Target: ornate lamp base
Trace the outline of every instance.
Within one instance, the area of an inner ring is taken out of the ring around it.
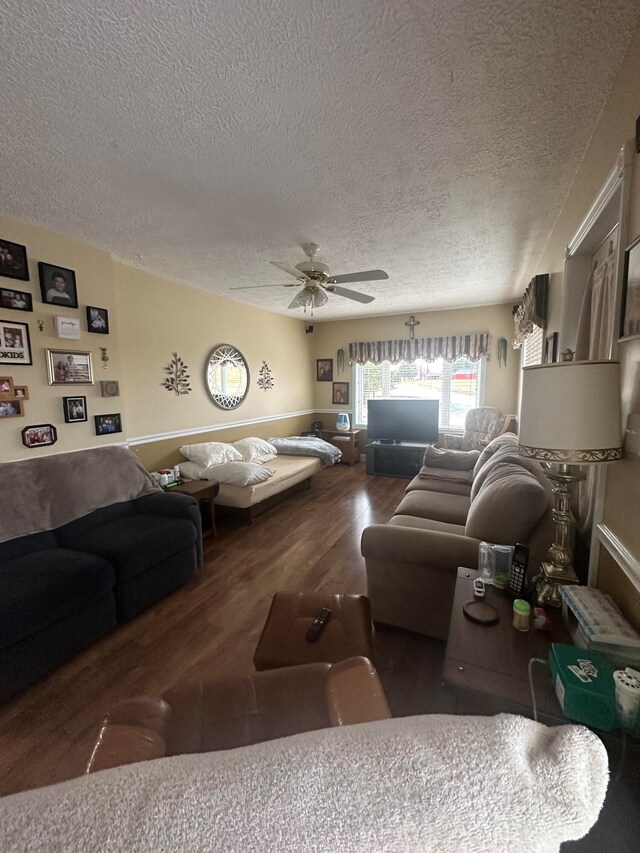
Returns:
[[[553,490],[555,498],[555,507],[552,513],[554,524],[554,541],[549,551],[548,561],[541,564],[541,573],[536,580],[537,603],[542,606],[561,607],[560,585],[564,584],[579,584],[578,579],[571,564],[571,534],[573,522],[569,486],[586,478],[583,473],[572,473],[567,465],[560,464],[557,471],[551,471],[546,474],[556,485]]]
[[[579,580],[570,566],[568,571],[565,569],[560,572],[550,563],[546,562],[541,565],[541,574],[537,577],[536,584],[536,597],[537,603],[541,606],[547,606],[560,607],[562,604],[562,599],[560,593],[560,586],[563,584],[578,584]]]

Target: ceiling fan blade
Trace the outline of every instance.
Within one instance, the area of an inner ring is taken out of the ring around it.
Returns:
[[[299,307],[298,297],[297,293],[296,295],[292,301],[287,307],[289,309],[293,309]]]
[[[308,280],[308,276],[304,273],[292,266],[278,262],[270,261],[271,264],[289,274],[293,276],[299,280],[304,281]]]
[[[381,270],[371,270],[335,276],[331,276],[328,281],[329,284],[352,283],[350,282],[368,281],[385,280],[389,278],[388,274]]]
[[[330,286],[326,288],[330,293],[342,296],[364,304],[374,301],[375,297],[337,286]]]
[[[265,285],[257,285],[237,287],[232,287],[228,290],[239,290],[261,288],[273,287],[292,286],[296,285],[282,284],[267,284]]]

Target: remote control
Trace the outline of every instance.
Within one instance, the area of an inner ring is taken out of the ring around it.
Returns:
[[[310,642],[315,642],[319,636],[329,619],[332,611],[328,608],[322,608],[321,612],[315,619],[306,633],[306,640]]]
[[[516,597],[520,596],[525,592],[527,568],[529,552],[528,548],[521,544],[516,544],[509,573],[507,585],[507,589],[510,594]]]

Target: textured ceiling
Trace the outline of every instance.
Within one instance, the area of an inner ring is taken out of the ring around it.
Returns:
[[[389,272],[389,281],[347,286],[375,295],[375,302],[365,306],[337,296],[314,314],[317,320],[504,302],[521,294],[534,269],[609,92],[638,19],[638,1],[535,0],[171,0],[59,0],[47,3],[1,0],[0,67],[2,114],[0,205],[6,212],[106,249],[130,264],[284,314],[295,291],[279,287],[228,292],[232,286],[284,283],[289,278],[267,263],[271,259],[295,264],[305,259],[299,245],[313,240],[334,275],[377,267]]]

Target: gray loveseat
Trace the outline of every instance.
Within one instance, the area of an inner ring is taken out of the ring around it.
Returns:
[[[507,433],[492,440],[483,451],[465,452],[428,448],[422,470],[407,486],[406,493],[388,523],[369,526],[362,533],[361,551],[366,563],[367,585],[374,620],[443,639],[447,634],[458,566],[476,568],[480,540],[505,545],[526,544],[530,549],[530,567],[533,571],[546,556],[553,538],[551,485],[539,464],[518,455],[518,436]]]
[[[188,495],[165,494],[153,481],[132,452],[122,447],[108,447],[0,465],[0,493],[4,499],[0,527],[0,701],[6,700],[121,623],[126,622],[192,577],[202,562],[201,524],[197,501]]]

